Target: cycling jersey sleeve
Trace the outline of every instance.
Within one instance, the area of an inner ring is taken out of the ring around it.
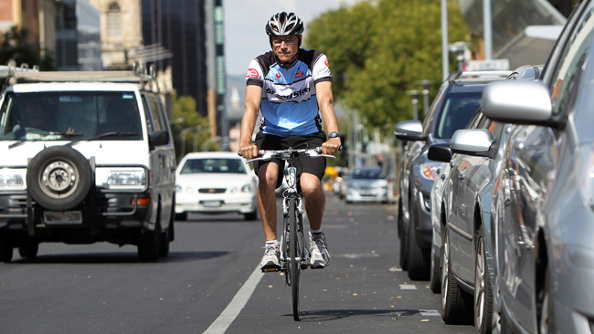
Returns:
[[[256,59],[252,59],[252,61],[250,62],[248,71],[246,77],[246,85],[256,85],[262,87],[263,87],[263,72],[260,65]]]
[[[330,70],[327,57],[322,53],[318,58],[313,65],[312,77],[315,84],[322,81],[332,81],[331,70]]]

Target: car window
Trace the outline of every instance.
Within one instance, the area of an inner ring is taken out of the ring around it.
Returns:
[[[155,130],[152,123],[151,118],[149,106],[146,99],[146,95],[142,95],[142,99],[144,110],[145,117],[146,123],[147,132],[150,133],[154,132]]]
[[[153,123],[153,127],[155,131],[162,131],[163,129],[163,124],[158,112],[159,110],[155,101],[151,98],[149,98],[148,101],[149,106],[149,110],[151,114]]]
[[[552,85],[550,88],[554,114],[558,114],[564,111],[572,91],[575,85],[577,76],[586,58],[587,51],[592,42],[592,36],[594,29],[594,15],[592,15],[594,8],[594,4],[592,3],[585,9],[584,13],[564,48],[559,61],[560,66],[556,68],[553,76]]]
[[[238,159],[214,158],[201,158],[199,159],[188,159],[184,164],[179,174],[191,174],[214,173],[237,174],[248,174],[242,160]]]
[[[386,177],[385,176],[381,169],[355,169],[351,175],[351,179],[383,179]]]
[[[439,100],[440,102],[441,100],[443,95],[446,90],[446,84],[443,84],[440,88],[435,97],[429,109],[430,114],[429,115],[425,115],[425,118],[423,123],[423,127],[424,135],[429,135],[429,132],[434,118],[437,117],[437,113],[433,110],[438,107]]]
[[[137,102],[134,92],[78,92],[52,92],[8,93],[5,98],[2,109],[0,109],[0,140],[62,140],[66,137],[89,138],[108,132],[117,132],[134,133],[138,135],[122,137],[116,136],[105,137],[106,140],[137,140],[142,138],[142,134]]]
[[[481,100],[482,92],[469,92],[467,93],[453,93],[446,97],[436,131],[436,138],[448,138],[449,140],[455,131],[466,127],[470,119],[475,113],[481,105]]]

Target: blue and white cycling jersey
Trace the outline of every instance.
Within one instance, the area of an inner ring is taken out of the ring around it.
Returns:
[[[319,114],[319,108],[316,96],[315,83],[332,80],[327,58],[323,53],[313,50],[300,49],[297,60],[294,65],[286,69],[281,67],[275,54],[271,51],[257,57],[250,62],[249,68],[246,78],[246,85],[257,85],[262,87],[261,111],[263,116],[262,124],[259,128],[265,133],[279,136],[306,135],[322,131],[321,118]]]

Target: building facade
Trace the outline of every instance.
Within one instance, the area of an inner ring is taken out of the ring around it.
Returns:
[[[205,19],[205,0],[141,0],[142,24],[142,35],[145,46],[160,46],[168,51],[168,56],[150,61],[149,65],[154,64],[158,71],[164,71],[170,66],[172,71],[172,85],[178,95],[191,96],[196,100],[198,113],[204,117],[208,117],[207,100],[208,85],[207,80],[207,61]]]
[[[100,28],[102,56],[102,62],[105,69],[111,70],[130,69],[133,63],[135,51],[141,49],[143,45],[142,31],[141,0],[89,0],[93,5],[98,8],[100,15]]]

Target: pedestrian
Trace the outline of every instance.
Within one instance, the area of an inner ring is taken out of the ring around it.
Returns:
[[[246,96],[241,128],[239,148],[242,156],[248,159],[256,157],[259,150],[277,150],[291,148],[297,149],[322,147],[324,154],[336,154],[341,146],[339,131],[333,103],[332,78],[327,58],[323,53],[313,50],[300,49],[304,27],[303,21],[294,13],[281,12],[272,16],[266,24],[266,30],[272,50],[253,59],[250,64],[246,78]],[[325,204],[325,197],[321,182],[326,166],[325,159],[304,157],[297,162],[297,171],[301,172],[300,183],[305,202],[305,207],[310,224],[310,238],[311,252],[310,265],[314,268],[325,268],[331,260],[322,226],[322,221]],[[256,161],[253,166],[259,178],[258,195],[258,204],[266,240],[265,253],[260,264],[261,269],[280,268],[277,234],[277,211],[275,189],[281,185],[283,176],[284,160],[277,159],[270,161]],[[260,110],[262,114],[262,119],[254,144],[252,138]],[[328,133],[328,137],[322,128],[322,119]]]

